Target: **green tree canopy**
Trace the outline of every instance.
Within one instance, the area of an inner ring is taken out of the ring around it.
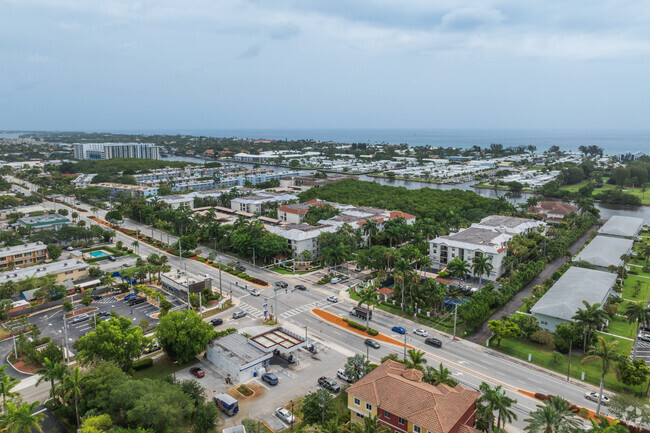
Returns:
[[[173,311],[162,317],[156,329],[156,337],[160,345],[166,353],[180,363],[184,363],[190,360],[194,356],[204,351],[207,344],[214,336],[214,330],[212,326],[204,321],[196,312],[188,310]]]

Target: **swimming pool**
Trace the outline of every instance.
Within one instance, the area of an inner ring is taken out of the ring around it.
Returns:
[[[88,253],[94,258],[99,258],[109,256],[109,254],[103,251],[96,251]]]

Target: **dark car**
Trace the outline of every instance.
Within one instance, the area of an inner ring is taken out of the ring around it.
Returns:
[[[111,256],[108,257],[108,260],[111,261],[115,262],[116,260],[116,258],[115,257],[111,255]]]
[[[245,272],[246,270],[246,268],[245,267],[241,265],[237,265],[236,267],[235,265],[235,269],[240,272]]]
[[[392,331],[401,334],[405,334],[406,332],[404,328],[403,327],[395,326],[393,328],[392,326]]]
[[[380,344],[376,341],[372,339],[366,339],[364,343],[365,343],[365,345],[369,346],[375,349],[379,349],[380,348]]]
[[[278,281],[274,284],[278,287],[283,288],[287,288],[289,284],[284,281]]]
[[[209,322],[214,326],[218,326],[223,324],[223,319],[219,318],[214,318],[216,319],[213,319]]]
[[[98,318],[99,317],[110,317],[111,315],[111,313],[107,311],[101,311],[97,313]]]
[[[437,347],[441,347],[442,345],[442,341],[438,339],[429,337],[431,338],[425,338],[425,343],[432,346]]]
[[[306,286],[302,285],[296,285],[295,288],[296,290],[305,291],[307,290]]]
[[[205,376],[205,374],[203,370],[201,368],[197,367],[193,367],[189,369],[189,372],[193,375],[198,378],[201,378]]]
[[[266,382],[271,385],[277,385],[279,381],[276,375],[267,372],[262,375],[262,380]]]
[[[335,380],[328,377],[323,376],[318,379],[318,384],[324,388],[334,392],[336,392],[340,391],[340,386]]]
[[[146,300],[145,298],[141,297],[138,296],[138,297],[131,298],[127,303],[128,306],[132,306],[140,304],[145,302]]]
[[[94,300],[98,300],[102,299],[102,296],[97,294],[93,294],[92,296],[91,294],[91,298]]]

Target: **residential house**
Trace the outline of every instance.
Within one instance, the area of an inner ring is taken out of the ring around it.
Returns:
[[[321,233],[327,232],[331,233],[336,231],[336,227],[327,225],[315,226],[304,224],[297,224],[275,225],[269,224],[264,226],[268,231],[287,239],[289,247],[293,252],[293,255],[298,258],[303,258],[303,252],[308,251],[310,258],[316,258],[320,253],[318,246],[318,238]]]
[[[278,194],[267,192],[257,192],[259,193],[249,196],[243,196],[231,200],[231,209],[244,212],[251,214],[255,214],[264,215],[266,208],[265,204],[276,203],[282,203],[294,200],[298,200],[298,196],[291,194]]]
[[[592,240],[574,257],[573,261],[585,261],[595,266],[599,270],[607,271],[610,266],[620,267],[625,263],[620,256],[631,254],[634,241],[631,239],[601,235],[598,235]]]
[[[443,384],[435,386],[422,381],[423,373],[416,369],[410,369],[403,364],[388,360],[346,389],[348,396],[348,407],[351,412],[351,422],[360,423],[368,416],[376,416],[379,423],[389,428],[391,433],[458,433],[469,431],[464,426],[473,426],[476,415],[476,403],[480,393],[457,384],[454,388]]]
[[[532,219],[499,215],[492,215],[482,219],[479,223],[472,224],[472,227],[482,228],[486,229],[493,230],[513,236],[516,235],[525,235],[534,230],[538,230],[539,227],[545,228],[546,224],[544,222]]]
[[[608,236],[632,238],[636,238],[641,230],[643,229],[644,224],[644,220],[640,218],[616,215],[609,218],[605,224],[598,230],[598,234]]]
[[[564,217],[572,213],[577,213],[578,209],[577,207],[569,203],[554,201],[540,201],[530,209],[530,211],[541,217],[546,223],[558,223],[563,221]]]

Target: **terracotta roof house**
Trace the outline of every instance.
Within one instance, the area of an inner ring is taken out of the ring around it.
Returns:
[[[383,287],[376,291],[382,297],[383,301],[388,301],[393,295],[394,294],[394,290],[387,287]]]
[[[362,423],[365,416],[376,416],[379,423],[389,427],[392,433],[474,433],[473,429],[467,429],[462,426],[473,426],[476,414],[476,402],[480,393],[458,385],[454,388],[444,385],[435,386],[421,381],[423,374],[420,370],[410,369],[400,363],[388,360],[348,388],[348,407],[351,411],[351,422]]]
[[[541,201],[531,208],[532,212],[542,217],[544,221],[553,223],[562,222],[565,216],[578,211],[577,207],[569,203],[554,201]]]

